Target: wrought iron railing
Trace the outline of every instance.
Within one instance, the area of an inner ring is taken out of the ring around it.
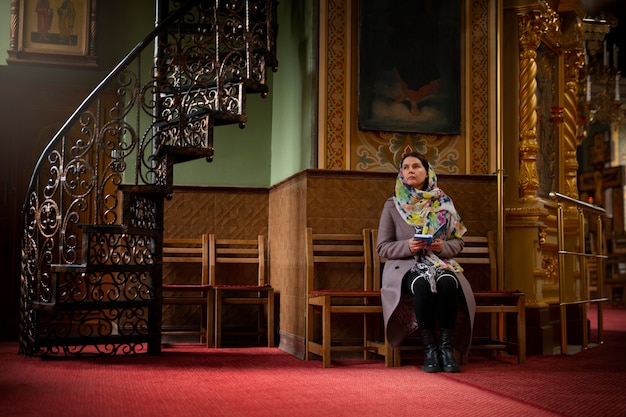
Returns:
[[[278,65],[275,57],[276,13],[275,0],[200,0],[183,2],[171,0],[159,12],[165,18],[105,78],[83,102],[51,140],[35,166],[23,210],[20,351],[25,354],[76,354],[92,351],[100,353],[160,352],[160,321],[161,249],[163,218],[163,198],[171,191],[173,163],[198,158],[213,158],[213,126],[246,122],[245,93],[267,93],[265,71]]]

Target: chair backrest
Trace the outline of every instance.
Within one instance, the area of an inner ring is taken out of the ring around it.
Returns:
[[[465,245],[461,253],[454,258],[461,266],[468,265],[489,265],[490,290],[499,290],[497,282],[497,269],[495,243],[495,236],[493,231],[489,231],[483,236],[463,236],[463,240]]]
[[[345,289],[372,290],[372,261],[370,229],[363,229],[361,233],[352,234],[342,233],[313,233],[312,228],[306,228],[307,293],[322,289]],[[337,288],[341,285],[331,285],[328,279],[322,286],[316,284],[315,264],[360,264],[362,268],[362,281],[359,288]]]
[[[209,269],[209,240],[207,234],[203,234],[198,238],[163,238],[163,263],[201,264],[201,272],[202,285],[210,284]]]
[[[217,239],[212,233],[209,237],[209,273],[213,283],[217,285],[256,285],[263,286],[267,284],[265,266],[265,242],[264,235],[258,235],[256,239]],[[256,282],[250,282],[250,275],[242,274],[240,269],[241,265],[256,265]],[[218,277],[216,268],[220,263],[227,272]],[[232,268],[228,268],[228,265],[238,265],[238,271]]]

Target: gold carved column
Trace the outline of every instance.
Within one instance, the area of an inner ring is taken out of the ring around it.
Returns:
[[[562,187],[561,193],[572,198],[578,199],[579,195],[577,184],[577,173],[579,164],[577,160],[578,132],[578,124],[577,110],[579,75],[581,69],[584,63],[584,52],[582,46],[582,24],[577,24],[570,28],[570,32],[568,37],[569,43],[563,42],[565,50],[564,53],[564,72],[565,84],[564,88],[563,125],[564,175],[564,183]]]
[[[504,166],[506,178],[504,196],[504,229],[505,289],[521,289],[526,293],[529,340],[528,353],[549,353],[558,342],[553,340],[546,314],[540,312],[559,302],[559,268],[565,268],[567,274],[573,276],[578,273],[570,265],[559,265],[555,205],[547,196],[552,190],[578,200],[577,174],[578,164],[576,151],[578,143],[577,109],[579,72],[583,64],[581,12],[574,2],[549,2],[526,0],[505,0],[503,8],[505,44],[511,46],[502,50],[504,89],[503,93],[504,111],[502,117]]]
[[[539,185],[536,166],[535,164],[538,150],[536,127],[537,123],[537,99],[536,95],[537,87],[536,77],[537,73],[537,49],[540,43],[543,30],[543,21],[541,13],[535,11],[519,14],[519,31],[520,55],[519,66],[520,70],[519,81],[519,170],[518,185],[520,202],[536,202],[536,193]]]
[[[510,92],[504,92],[505,108],[517,109],[517,119],[507,111],[503,116],[504,136],[505,168],[507,183],[505,187],[505,288],[521,288],[527,295],[528,305],[547,305],[558,298],[558,261],[553,241],[555,224],[553,204],[548,199],[547,192],[555,191],[578,199],[576,150],[577,144],[577,88],[578,72],[582,64],[582,43],[579,18],[569,10],[553,10],[548,2],[510,1],[505,3],[504,11],[505,27],[509,28],[505,35],[518,39],[507,39],[511,45],[517,40],[517,69],[513,64],[505,65],[503,77],[508,88],[517,84],[517,96]],[[503,59],[514,62],[514,52],[503,50]],[[550,84],[538,86],[538,80],[550,79]],[[554,180],[546,185],[546,176],[552,176]],[[555,133],[547,137],[537,137],[551,131]],[[517,149],[517,161],[510,153]],[[542,155],[544,159],[539,166],[538,155]],[[543,101],[540,109],[538,102],[539,95]],[[542,78],[538,77],[538,70],[543,71]],[[546,154],[553,158],[546,162]],[[539,56],[538,50],[543,50],[543,55]],[[545,89],[552,89],[547,95]],[[511,29],[515,24],[517,31]]]

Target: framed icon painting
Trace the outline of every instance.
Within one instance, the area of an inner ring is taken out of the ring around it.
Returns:
[[[361,0],[359,12],[359,96],[358,125],[361,130],[393,131],[438,134],[459,134],[461,116],[461,75],[460,71],[461,49],[460,29],[461,21],[461,2],[454,0]]]

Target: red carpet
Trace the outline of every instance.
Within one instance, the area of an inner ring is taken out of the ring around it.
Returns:
[[[460,374],[425,374],[419,370],[419,363],[396,368],[385,368],[381,361],[338,361],[329,369],[322,369],[319,361],[303,361],[279,350],[270,348],[212,349],[189,345],[165,349],[162,356],[96,357],[57,359],[26,358],[17,354],[17,343],[0,343],[0,416],[104,417],[185,416],[408,416],[432,415],[445,416],[626,416],[626,362],[622,353],[626,345],[626,310],[609,310],[605,320],[606,344],[575,355],[531,356],[523,366],[515,365],[512,360],[492,360],[480,357],[470,357],[470,362]]]
[[[626,416],[626,358],[623,353],[626,346],[626,309],[605,309],[604,325],[605,333],[605,343],[573,355],[531,356],[524,366],[498,361],[474,360],[468,368],[468,372],[445,376],[451,379],[496,394],[519,400],[525,403],[538,404],[569,416]],[[588,314],[592,324],[592,336],[596,336],[596,311],[593,307]]]

